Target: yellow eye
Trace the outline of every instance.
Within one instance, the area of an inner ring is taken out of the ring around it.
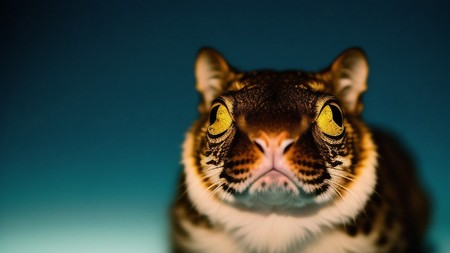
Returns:
[[[319,128],[324,134],[334,137],[336,137],[342,134],[344,130],[343,123],[343,118],[342,113],[338,106],[334,104],[328,104],[324,107],[323,107],[316,121]]]
[[[220,135],[230,128],[232,124],[232,119],[227,109],[223,104],[217,103],[212,108],[210,114],[210,125],[208,128],[208,133],[214,136]]]

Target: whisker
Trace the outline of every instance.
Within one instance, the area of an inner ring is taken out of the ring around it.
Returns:
[[[221,169],[224,167],[222,166],[209,166],[211,167],[206,167],[208,168],[204,171],[207,172],[217,169]]]
[[[221,185],[219,184],[214,184],[210,186],[210,188],[209,186],[207,190],[209,190],[214,187],[216,187],[213,190],[212,189],[208,195],[207,199],[211,198],[214,195],[220,190]]]
[[[329,168],[340,172],[341,172],[347,175],[343,175],[329,172],[329,174],[333,175],[337,177],[343,178],[348,180],[351,182],[355,182],[357,179],[353,174],[351,174],[348,172],[340,170],[333,168]],[[361,203],[361,201],[357,198],[356,197],[353,192],[350,191],[350,192],[357,201]],[[380,193],[379,193],[374,189],[373,188],[373,193],[376,194],[380,197],[381,197]],[[339,185],[337,182],[333,182],[336,184],[340,186],[342,186],[343,185]],[[347,190],[349,190],[345,187],[342,189]],[[358,180],[362,180],[360,179],[358,179]]]
[[[348,210],[350,213],[351,211],[351,210],[347,204],[341,193],[333,186],[331,181],[330,180],[326,180],[326,181],[328,184],[338,195]],[[355,225],[356,223],[356,222],[354,218],[352,216],[352,220]],[[345,220],[343,220],[343,224],[346,224]],[[339,211],[342,213],[342,212],[340,209]]]
[[[365,205],[348,187],[346,187],[343,185],[336,182],[333,182],[333,184],[334,184],[341,188],[347,192],[352,195],[353,199],[359,203],[362,207],[362,210],[367,218],[369,218],[365,210]]]
[[[346,228],[346,222],[344,218],[342,217],[341,216],[341,221],[344,226],[345,230]],[[333,199],[334,203],[336,200],[335,196],[331,195],[333,194],[327,194]],[[339,194],[337,190],[333,187],[330,184],[330,186],[334,191],[335,192],[338,194]],[[340,207],[338,207],[338,211],[344,216],[342,211]]]
[[[347,187],[339,183],[335,182],[332,182],[336,185],[340,187],[351,194],[355,199],[357,201],[362,205],[363,204],[359,198],[357,198],[357,196]]]
[[[329,169],[337,171],[341,173],[343,173],[348,177],[354,179],[356,179],[356,176],[347,171],[341,170],[342,169],[337,169],[333,167],[329,167],[331,168],[327,168]]]
[[[219,192],[222,186],[221,184],[216,184],[214,190],[211,191],[210,196],[214,195],[218,192]],[[219,205],[216,211],[216,217],[217,215],[217,214],[219,211],[222,205],[222,202],[219,201]]]
[[[200,199],[201,198],[205,201],[211,198],[211,196],[219,187],[219,185],[217,184],[213,184],[209,186],[201,193]],[[192,208],[198,209],[198,208],[194,202],[192,201],[191,200],[191,205],[190,210],[194,209]],[[185,192],[187,193],[189,191],[189,187],[187,184],[186,187],[187,188]],[[209,190],[213,188],[215,189],[211,191]],[[217,188],[214,188],[215,187]]]
[[[346,176],[338,174],[328,172],[330,173],[328,174],[332,174],[331,175],[346,179],[352,182],[355,182],[355,178],[353,178]]]
[[[224,191],[223,191],[220,198],[219,205],[216,211],[216,216],[220,211],[220,210],[225,203],[224,203],[226,198],[230,195],[231,195],[231,193]],[[221,182],[218,188],[219,191],[222,188],[223,184],[223,182]]]
[[[181,189],[183,186],[184,185],[186,189],[182,192],[179,194],[178,195],[176,199],[177,201],[181,199],[183,196],[184,198],[185,193],[186,195],[188,191],[186,182],[184,181],[182,181],[182,182],[178,184],[177,189],[177,193],[180,189],[181,191]]]

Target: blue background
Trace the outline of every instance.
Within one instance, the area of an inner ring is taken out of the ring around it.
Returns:
[[[450,252],[450,209],[449,136],[450,8],[448,3],[433,1],[315,1],[231,1],[226,3],[185,1],[174,2],[126,1],[46,2],[2,1],[1,11],[0,84],[0,253],[134,252],[163,252],[167,250],[167,213],[180,169],[180,147],[185,132],[196,117],[197,94],[194,88],[193,63],[198,48],[205,45],[215,47],[224,54],[233,65],[245,70],[261,68],[317,70],[327,66],[342,50],[352,46],[361,46],[368,55],[371,69],[364,116],[368,122],[393,130],[409,148],[420,168],[419,175],[434,200],[434,215],[429,238],[437,252]]]

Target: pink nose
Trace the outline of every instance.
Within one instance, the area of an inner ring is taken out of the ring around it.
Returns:
[[[273,136],[274,137],[268,135],[264,132],[262,132],[262,134],[257,138],[255,138],[254,142],[258,149],[262,152],[267,156],[272,156],[270,157],[282,155],[287,152],[287,151],[291,146],[294,141],[293,139],[289,138],[288,139],[288,134],[285,132],[281,132],[280,134]]]

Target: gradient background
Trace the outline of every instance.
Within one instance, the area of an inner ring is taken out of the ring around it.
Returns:
[[[127,252],[138,253],[167,251],[167,213],[180,169],[180,148],[184,133],[196,117],[197,94],[194,89],[193,62],[198,48],[205,45],[215,47],[225,55],[232,64],[244,70],[263,68],[317,70],[326,66],[343,50],[352,46],[361,46],[368,54],[371,70],[364,115],[368,122],[394,130],[409,148],[420,168],[420,177],[432,196],[435,208],[429,241],[437,252],[450,252],[450,199],[449,136],[450,8],[448,2],[424,1],[324,1],[313,3],[306,1],[235,1],[223,3],[185,1],[173,2],[126,1],[46,2],[2,1],[1,11],[0,128],[0,253],[67,253],[71,252],[106,253]]]

